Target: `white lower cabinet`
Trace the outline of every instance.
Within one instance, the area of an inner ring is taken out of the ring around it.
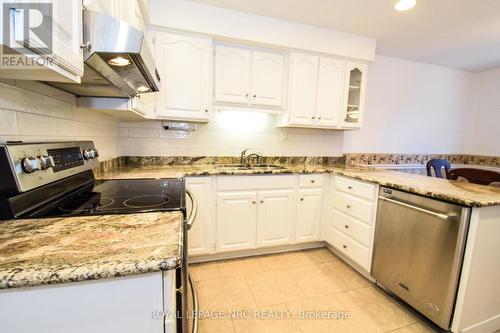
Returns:
[[[257,206],[257,191],[231,191],[229,192],[217,193],[217,231],[216,252],[222,252],[251,249],[255,248],[256,242]]]
[[[188,238],[188,253],[191,255],[203,255],[213,253],[215,252],[215,237],[214,214],[214,209],[215,201],[212,194],[212,178],[208,177],[191,177],[186,179],[186,187],[196,199],[198,206],[198,213],[192,227],[189,231]],[[187,209],[189,215],[191,211],[191,202],[187,199]]]
[[[318,241],[320,234],[321,211],[322,193],[322,188],[314,188],[310,189],[299,189],[298,192],[297,211],[296,234],[296,242],[301,242]]]
[[[292,243],[293,239],[292,234],[292,229],[295,219],[294,213],[295,209],[295,191],[291,189],[287,190],[276,190],[260,191],[258,194],[258,208],[257,231],[257,247],[262,247],[278,245],[284,245]]]
[[[326,241],[349,259],[367,272],[370,273],[377,202],[377,185],[352,179],[347,177],[339,176],[334,176],[333,189],[333,197],[328,208],[332,211],[326,226]]]

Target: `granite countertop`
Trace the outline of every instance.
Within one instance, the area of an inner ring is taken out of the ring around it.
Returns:
[[[182,212],[157,212],[138,214],[53,218],[31,220],[13,220],[0,223],[0,289],[90,280],[173,269],[180,265],[182,257]]]
[[[462,205],[475,207],[500,205],[500,187],[486,186],[457,181],[451,181],[444,179],[404,173],[397,171],[355,167],[345,167],[345,165],[284,165],[282,169],[266,170],[241,170],[215,164],[194,164],[192,165],[175,165],[132,167],[117,167],[98,175],[99,179],[123,179],[146,178],[166,178],[211,175],[238,175],[271,174],[312,173],[329,173],[341,175],[365,181],[376,183],[381,185]]]

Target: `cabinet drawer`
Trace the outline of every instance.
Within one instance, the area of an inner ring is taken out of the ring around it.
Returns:
[[[249,176],[221,176],[217,177],[217,190],[223,191],[228,190],[243,190],[266,189],[273,189],[294,188],[296,185],[296,176],[292,175],[251,175]]]
[[[372,225],[373,209],[374,204],[366,201],[357,197],[338,191],[334,193],[333,203],[333,207],[342,212],[358,219]]]
[[[323,184],[323,175],[319,174],[307,174],[305,175],[299,175],[299,187],[321,187]]]
[[[370,252],[368,248],[363,246],[342,233],[335,228],[330,228],[331,237],[330,238],[333,243],[332,245],[337,248],[340,252],[344,254],[356,263],[365,269],[369,272],[370,270],[369,264]]]
[[[335,176],[334,185],[336,189],[365,199],[373,201],[375,197],[376,185],[360,181],[355,180],[347,177],[339,176]]]
[[[342,213],[335,209],[332,209],[332,219],[330,224],[346,235],[358,241],[366,246],[371,247],[372,241],[372,227],[361,222],[347,215]]]

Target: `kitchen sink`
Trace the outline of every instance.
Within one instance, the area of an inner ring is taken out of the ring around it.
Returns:
[[[227,165],[221,165],[220,167],[221,169],[238,170],[260,170],[264,171],[271,170],[281,170],[285,169],[285,167],[277,165],[269,164],[260,164],[250,165],[234,164],[231,164]]]

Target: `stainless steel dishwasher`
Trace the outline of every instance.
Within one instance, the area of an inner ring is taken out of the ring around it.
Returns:
[[[465,207],[425,197],[383,187],[380,187],[372,268],[372,275],[383,288],[387,289],[409,304],[443,329],[449,329],[454,308],[469,221],[470,209]]]

